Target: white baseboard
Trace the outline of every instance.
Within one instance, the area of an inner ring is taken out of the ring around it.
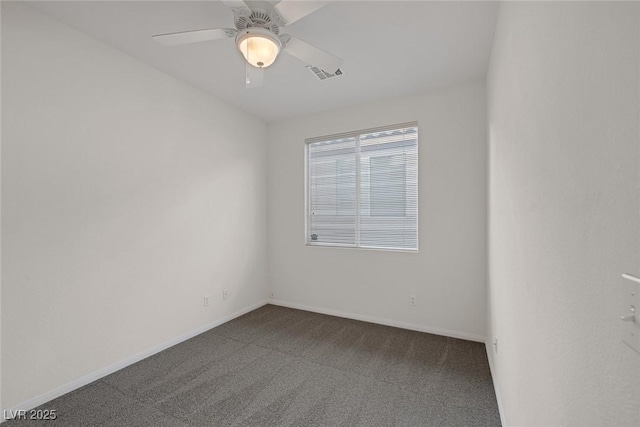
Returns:
[[[440,328],[426,326],[408,323],[387,319],[370,316],[338,311],[324,308],[316,307],[274,299],[269,299],[267,303],[271,304],[296,309],[324,314],[383,325],[433,334],[484,343],[486,337],[478,335],[462,332],[448,330]]]
[[[485,342],[485,346],[489,363],[490,371],[493,382],[497,402],[501,421],[502,427],[507,427],[504,411],[497,381],[496,371],[494,365],[493,356],[491,353],[493,347],[492,343]]]
[[[2,414],[9,413],[15,413],[20,410],[29,410],[88,384],[155,354],[227,322],[242,315],[268,304],[266,300],[264,300],[233,313],[182,335],[174,338],[120,361],[61,386],[50,391],[30,399],[12,408],[7,408],[2,410]],[[0,422],[6,421],[2,418]]]

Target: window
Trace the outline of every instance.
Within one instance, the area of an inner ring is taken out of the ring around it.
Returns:
[[[412,250],[418,250],[417,202],[418,170],[417,164],[418,136],[417,122],[391,126],[306,140],[307,182],[307,245]]]

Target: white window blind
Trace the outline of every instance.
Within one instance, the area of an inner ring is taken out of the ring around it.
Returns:
[[[418,133],[417,122],[323,137],[307,139],[307,204],[308,208],[307,229],[307,244],[318,245],[413,250],[418,250]]]

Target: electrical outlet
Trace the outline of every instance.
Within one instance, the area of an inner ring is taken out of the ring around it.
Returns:
[[[204,295],[203,301],[204,307],[208,307],[209,305],[209,297],[207,294],[205,297]]]
[[[498,351],[498,339],[496,336],[494,339],[493,345],[495,353],[499,352]]]
[[[224,291],[223,289],[223,300],[227,300],[229,297],[229,291],[225,289]]]
[[[415,306],[416,304],[416,297],[415,295],[411,295],[410,298],[410,305]]]

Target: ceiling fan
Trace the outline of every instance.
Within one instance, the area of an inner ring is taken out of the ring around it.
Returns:
[[[235,28],[224,28],[208,29],[162,34],[151,36],[156,40],[166,46],[171,46],[227,38],[235,38],[236,46],[247,62],[245,84],[247,88],[262,86],[264,70],[275,61],[281,51],[299,59],[311,66],[319,68],[330,74],[340,73],[341,59],[288,34],[281,34],[280,29],[318,10],[330,1],[281,0],[275,6],[266,1],[252,1],[246,3],[242,0],[221,0],[234,14]]]

